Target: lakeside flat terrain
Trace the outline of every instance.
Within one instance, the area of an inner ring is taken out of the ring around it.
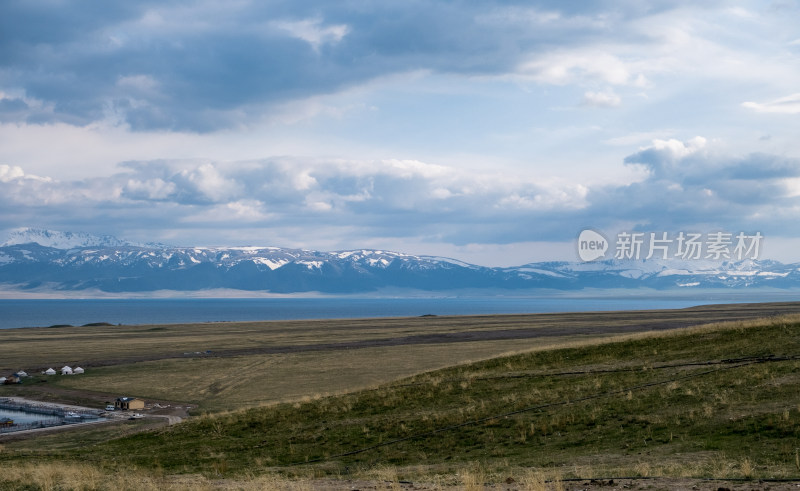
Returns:
[[[608,336],[673,329],[707,323],[753,319],[800,312],[800,303],[778,303],[713,305],[671,310],[505,315],[214,323],[130,326],[99,326],[0,330],[0,371],[10,373],[22,369],[35,374],[49,367],[82,366],[88,372],[78,377],[52,377],[35,387],[41,397],[64,398],[64,388],[80,390],[87,396],[96,391],[99,399],[126,395],[198,405],[203,409],[215,411],[293,400],[369,387],[418,373],[513,352],[602,339]],[[87,403],[93,399],[76,399],[71,402]]]
[[[176,426],[155,430],[143,422],[3,443],[0,462],[26,463],[29,473],[78,473],[87,464],[99,480],[150,479],[156,488],[192,489],[197,486],[242,485],[269,480],[276,486],[334,487],[352,480],[397,487],[404,481],[461,487],[512,480],[511,489],[537,489],[535,483],[548,479],[569,487],[565,479],[611,476],[678,478],[800,478],[800,303],[707,306],[667,311],[615,312],[150,326],[117,326],[0,331],[0,364],[11,370],[79,364],[87,369],[86,375],[42,378],[0,391],[47,400],[100,400],[116,394],[198,405],[198,415]]]

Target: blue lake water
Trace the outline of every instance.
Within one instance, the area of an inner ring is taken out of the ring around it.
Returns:
[[[27,327],[44,327],[61,324],[78,325],[100,322],[115,324],[154,324],[334,318],[355,318],[436,315],[461,315],[658,309],[674,309],[706,304],[800,300],[798,292],[738,292],[675,294],[654,292],[611,295],[588,295],[562,294],[523,296],[475,296],[380,298],[334,297],[301,298],[199,299],[0,299],[0,329]]]

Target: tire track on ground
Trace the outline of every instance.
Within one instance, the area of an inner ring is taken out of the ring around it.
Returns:
[[[549,338],[570,336],[615,335],[676,329],[718,322],[742,321],[791,314],[800,314],[800,302],[785,303],[711,305],[672,310],[624,311],[577,313],[517,314],[486,316],[463,316],[464,321],[468,324],[463,331],[385,337],[342,342],[329,342],[283,345],[273,345],[216,350],[188,355],[184,353],[161,353],[89,362],[85,366],[98,367],[170,359],[208,358],[346,350],[426,344],[441,344],[503,340]],[[476,331],[473,326],[485,319],[487,324],[499,324],[500,327]],[[526,321],[527,327],[511,328],[503,326],[503,320],[513,320],[516,325],[521,320]],[[463,319],[457,316],[433,317],[432,321]],[[586,316],[591,316],[592,322],[586,326]],[[409,318],[409,322],[418,322],[420,318]],[[639,322],[631,323],[631,318],[636,318]],[[383,319],[375,319],[378,325]]]

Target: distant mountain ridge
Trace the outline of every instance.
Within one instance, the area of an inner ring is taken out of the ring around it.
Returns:
[[[123,241],[114,237],[36,229],[18,229],[0,247],[0,282],[6,289],[72,291],[95,290],[107,292],[147,292],[161,290],[190,291],[225,289],[279,293],[319,292],[326,293],[367,293],[389,288],[434,291],[493,289],[517,290],[530,289],[578,290],[588,288],[645,288],[662,289],[720,288],[733,289],[767,287],[790,289],[800,287],[800,264],[785,264],[768,260],[721,261],[641,260],[610,260],[594,262],[542,262],[513,267],[489,267],[474,265],[453,259],[368,249],[328,252],[272,247],[178,247],[161,244],[142,244]]]
[[[154,247],[168,247],[164,244],[150,243],[136,243],[122,240],[110,235],[99,236],[81,232],[64,232],[35,228],[20,228],[11,232],[6,241],[2,243],[0,247],[32,243],[57,249],[70,249],[86,247],[121,247],[125,246]]]
[[[84,247],[117,247],[129,245],[135,245],[128,242],[123,241],[109,235],[97,236],[85,233],[62,232],[33,228],[25,228],[12,231],[1,247],[32,243],[47,247],[59,249],[68,249]]]

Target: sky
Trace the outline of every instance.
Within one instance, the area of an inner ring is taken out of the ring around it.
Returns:
[[[213,246],[259,245],[329,250],[368,248],[446,256],[486,266],[506,266],[546,260],[576,260],[575,240],[582,229],[591,228],[612,237],[621,231],[762,233],[762,258],[800,262],[800,4],[795,1],[422,1],[190,1],[4,0],[0,6],[0,233],[23,227],[113,235],[127,240]]]

